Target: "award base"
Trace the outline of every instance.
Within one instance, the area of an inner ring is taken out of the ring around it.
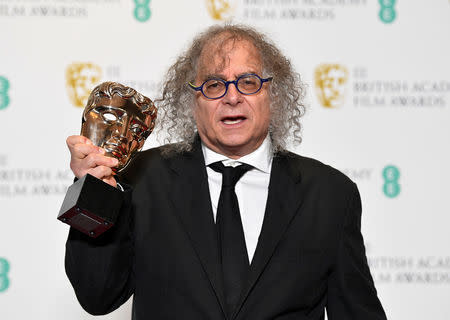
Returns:
[[[69,187],[57,218],[63,222],[84,233],[91,237],[95,238],[113,226],[119,213],[123,199],[123,192],[98,179],[88,173]]]

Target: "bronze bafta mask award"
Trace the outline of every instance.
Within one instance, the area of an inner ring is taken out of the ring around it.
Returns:
[[[114,82],[106,82],[97,86],[91,93],[83,113],[81,134],[91,140],[94,145],[101,147],[106,151],[105,155],[119,159],[119,165],[113,170],[117,173],[126,167],[135,154],[143,147],[145,140],[154,128],[157,112],[156,108],[151,100],[133,89]],[[123,200],[123,192],[88,174],[69,187],[59,214],[58,219],[87,234],[92,237],[97,237],[114,225]]]

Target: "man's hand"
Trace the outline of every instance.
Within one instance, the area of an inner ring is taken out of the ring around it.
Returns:
[[[118,186],[117,185],[112,168],[118,165],[118,160],[114,158],[105,156],[105,150],[92,144],[92,142],[87,138],[83,136],[78,136],[74,135],[67,138],[66,142],[71,154],[70,168],[77,178],[81,178],[88,173],[97,178],[114,187]]]

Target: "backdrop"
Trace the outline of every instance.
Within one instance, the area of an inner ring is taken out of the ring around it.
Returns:
[[[0,318],[8,320],[25,319],[93,319],[79,305],[64,272],[64,247],[68,227],[55,219],[66,190],[72,181],[65,139],[68,135],[79,134],[82,110],[88,92],[100,81],[115,80],[131,86],[153,98],[159,95],[159,85],[165,71],[196,34],[207,26],[229,20],[253,25],[269,35],[290,59],[308,87],[307,97],[308,111],[303,120],[303,144],[290,147],[296,153],[316,158],[341,170],[357,183],[362,194],[363,210],[362,226],[370,265],[381,300],[390,319],[450,320],[450,207],[449,203],[450,73],[450,0],[392,0],[194,0],[188,1],[134,0],[0,0],[0,296]],[[115,312],[97,319],[130,319],[130,302]],[[144,148],[157,145],[156,135],[152,135]]]

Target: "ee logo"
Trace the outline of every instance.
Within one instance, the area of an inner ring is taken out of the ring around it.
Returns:
[[[396,0],[379,0],[379,3],[381,7],[379,13],[379,17],[382,22],[387,23],[391,23],[395,20],[396,16],[396,12],[394,8],[394,7]]]
[[[4,109],[8,106],[10,101],[9,98],[8,93],[9,87],[9,83],[8,79],[2,76],[0,76],[0,110]]]
[[[150,2],[150,0],[134,0],[135,5],[134,14],[135,18],[140,22],[144,22],[150,19],[151,15],[151,11],[149,6]]]
[[[383,187],[383,191],[386,196],[390,198],[394,198],[398,196],[400,192],[401,189],[399,184],[398,181],[400,177],[400,173],[399,169],[395,166],[391,165],[384,167],[382,174],[384,181]]]
[[[9,286],[9,279],[8,277],[9,267],[10,269],[8,261],[5,259],[0,257],[0,292],[3,292],[7,290]]]

